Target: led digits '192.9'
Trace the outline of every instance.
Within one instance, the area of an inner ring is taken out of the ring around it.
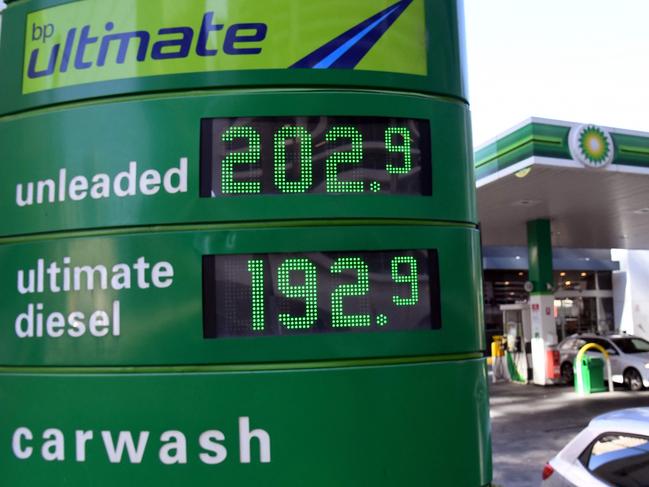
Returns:
[[[288,258],[282,262],[277,271],[277,286],[279,293],[288,298],[304,300],[305,313],[300,317],[286,313],[279,313],[278,318],[280,323],[288,329],[302,329],[312,327],[318,318],[317,268],[308,258]],[[344,309],[344,298],[366,296],[370,291],[369,267],[361,257],[338,257],[330,268],[332,274],[350,273],[356,276],[356,282],[338,284],[330,295],[331,327],[366,327],[372,324],[371,314],[345,314]],[[391,276],[395,283],[405,283],[410,287],[408,299],[397,295],[391,297],[397,306],[415,306],[419,301],[417,261],[411,256],[396,256],[391,261]],[[253,330],[264,331],[264,295],[262,291],[264,279],[263,260],[254,259],[248,261],[248,270],[251,275],[252,297],[252,319],[251,326]],[[407,264],[409,270],[404,276],[397,270],[401,264]],[[304,284],[295,284],[299,280]]]
[[[268,254],[210,255],[203,258],[204,288],[204,330],[206,338],[226,336],[258,336],[334,332],[427,329],[438,328],[440,324],[437,254],[436,250],[407,250],[403,251],[332,252]]]

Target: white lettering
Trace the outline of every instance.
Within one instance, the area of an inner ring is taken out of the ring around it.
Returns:
[[[58,194],[58,201],[61,202],[65,201],[65,190],[66,186],[67,170],[63,168],[59,170],[59,178],[58,185],[59,183]]]
[[[14,455],[19,459],[24,460],[30,458],[33,452],[33,448],[28,446],[24,448],[22,444],[23,440],[33,440],[33,434],[28,428],[24,427],[18,427],[15,431],[12,437],[12,447]]]
[[[43,459],[47,461],[62,461],[65,459],[64,450],[64,437],[62,432],[58,429],[54,428],[50,428],[43,432],[43,439],[46,440],[42,445],[41,452]]]
[[[72,201],[82,201],[89,197],[96,200],[111,197],[111,188],[114,195],[119,198],[131,196],[135,196],[138,192],[145,196],[152,196],[160,192],[161,187],[169,194],[183,193],[187,192],[187,177],[188,157],[180,157],[177,167],[171,167],[163,175],[157,169],[148,169],[139,174],[137,161],[130,161],[127,170],[118,172],[111,180],[111,175],[104,173],[98,173],[90,176],[76,175],[68,179],[67,170],[63,168],[59,169],[57,179],[46,179],[20,183],[16,184],[16,193],[15,202],[18,207],[30,206],[35,204],[56,203],[63,203],[68,196]]]
[[[85,462],[86,458],[86,442],[93,439],[93,431],[88,431],[78,430],[75,432],[76,446],[76,461],[81,462]]]
[[[16,187],[16,204],[20,207],[26,206],[28,205],[32,205],[34,201],[33,198],[34,188],[34,184],[31,182],[26,184],[27,192],[26,197],[23,193],[23,184],[18,184]]]
[[[199,457],[202,462],[206,464],[213,465],[221,463],[227,458],[227,450],[224,445],[217,442],[220,441],[224,441],[225,438],[222,432],[217,430],[210,430],[202,433],[199,438],[199,445],[205,450],[211,453],[200,453]]]
[[[130,267],[125,264],[117,264],[113,266],[112,271],[113,275],[111,279],[111,287],[115,290],[130,289],[131,285],[131,278]]]
[[[35,269],[29,269],[27,273],[28,277],[28,283],[29,284],[25,285],[25,271],[19,270],[17,274],[17,289],[20,294],[35,293]]]
[[[74,290],[80,290],[84,288],[88,290],[93,290],[95,285],[95,274],[99,275],[101,289],[106,289],[108,286],[108,279],[106,266],[100,265],[94,266],[96,267],[86,266],[75,267],[74,270],[73,284]],[[81,277],[84,273],[86,277],[85,282],[85,286],[82,286],[81,281]]]
[[[120,431],[118,435],[117,444],[115,445],[110,431],[102,431],[101,434],[110,463],[121,463],[124,449],[126,448],[130,463],[141,463],[150,432],[146,431],[140,432],[137,447],[135,446],[131,432],[127,431]]]
[[[113,182],[113,190],[115,195],[119,197],[132,196],[136,194],[136,185],[137,161],[130,161],[128,171],[125,171],[118,173]],[[123,181],[126,181],[126,188],[123,187]]]
[[[142,173],[139,183],[140,192],[143,194],[148,196],[156,194],[159,190],[161,180],[160,173],[155,170],[147,170]]]
[[[149,284],[146,279],[146,270],[149,269],[150,265],[144,257],[139,257],[134,265],[133,263],[133,267],[137,272],[137,281],[139,289],[145,289],[149,287]]]
[[[257,429],[250,431],[250,424],[249,417],[239,417],[239,432],[240,462],[243,463],[251,463],[251,458],[250,445],[252,438],[256,438],[259,442],[260,462],[263,463],[269,463],[271,460],[270,436],[267,432],[261,429]]]
[[[90,334],[96,337],[102,337],[106,336],[109,332],[108,328],[110,325],[110,320],[108,315],[105,311],[97,310],[90,317],[88,325]]]
[[[54,312],[48,316],[46,322],[46,332],[48,336],[55,338],[59,338],[64,335],[65,320],[64,315],[58,312]]]
[[[187,464],[187,451],[185,435],[179,431],[166,431],[160,436],[160,441],[167,443],[159,449],[159,457],[161,462],[166,465],[175,464]]]
[[[158,288],[166,288],[172,285],[173,283],[174,270],[172,265],[168,262],[163,261],[159,262],[153,266],[151,274],[151,279],[154,286]]]
[[[24,338],[33,337],[34,306],[33,304],[29,304],[27,308],[27,312],[19,314],[15,321],[15,333],[18,338]],[[26,324],[26,327],[23,325]]]
[[[85,317],[84,313],[80,312],[71,312],[68,317],[68,323],[70,327],[68,330],[68,335],[71,337],[76,338],[80,337],[85,334],[86,330],[85,321],[84,323]]]
[[[92,199],[108,198],[110,195],[110,178],[107,174],[99,173],[92,177],[92,182],[93,184],[90,191],[90,195]]]
[[[15,333],[18,338],[30,338],[47,336],[53,338],[59,338],[66,334],[73,338],[79,338],[87,332],[94,337],[104,337],[110,334],[116,337],[121,335],[120,301],[116,300],[112,302],[112,316],[108,310],[96,310],[91,313],[86,324],[86,315],[79,311],[72,311],[67,316],[58,311],[44,312],[44,303],[28,304],[26,312],[19,314],[15,321]]]
[[[69,196],[71,200],[75,201],[79,201],[85,199],[87,195],[88,185],[88,181],[86,177],[82,176],[76,176],[71,179],[69,189]]]
[[[163,185],[165,190],[170,194],[181,192],[187,192],[187,158],[185,157],[180,159],[179,167],[170,169],[165,173]],[[177,180],[177,184],[173,186],[173,179],[175,176]]]
[[[34,433],[27,427],[18,427],[13,433],[11,442],[14,456],[22,461],[32,457],[35,451],[40,450],[41,458],[47,462],[61,462],[66,460],[66,440],[74,441],[74,445],[68,449],[70,454],[74,449],[74,462],[87,462],[87,456],[102,446],[110,463],[115,464],[126,463],[139,464],[146,460],[157,458],[153,452],[145,457],[146,451],[153,448],[150,444],[150,431],[134,431],[123,430],[119,431],[101,430],[97,436],[94,430],[77,429],[70,431],[71,439],[61,429],[49,427],[40,434],[41,442],[34,441]],[[157,459],[164,465],[186,465],[192,458],[208,465],[216,465],[224,462],[228,457],[224,434],[221,430],[212,429],[204,431],[198,435],[199,451],[197,457],[188,457],[188,435],[180,430],[170,429],[160,433]],[[259,429],[251,430],[249,417],[238,417],[239,428],[240,464],[251,464],[251,444],[254,437],[259,442],[259,458],[261,463],[271,462],[270,437],[266,431]],[[88,444],[100,434],[102,442],[94,444],[92,449],[88,452]]]
[[[46,179],[48,180],[38,181],[36,185],[36,202],[40,204],[45,201],[44,193],[47,188],[47,195],[48,193],[47,201],[52,204],[55,200],[55,182],[51,179]]]

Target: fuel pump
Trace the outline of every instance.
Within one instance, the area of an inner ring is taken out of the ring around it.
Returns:
[[[514,304],[501,305],[500,308],[503,313],[503,330],[505,345],[505,360],[511,381],[526,383],[530,377],[531,361],[531,347],[530,343],[531,331],[531,318],[529,305],[524,303]]]

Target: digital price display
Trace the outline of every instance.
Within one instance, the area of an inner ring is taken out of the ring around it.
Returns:
[[[427,330],[441,328],[441,316],[437,250],[403,250],[397,251],[286,253],[269,254],[207,255],[203,257],[203,325],[205,338],[288,335],[341,332],[373,332],[395,330]]]
[[[236,195],[297,194],[385,194],[430,196],[432,189],[432,170],[430,142],[430,125],[428,120],[379,117],[308,116],[294,117],[213,118],[201,120],[200,197],[216,197]]]

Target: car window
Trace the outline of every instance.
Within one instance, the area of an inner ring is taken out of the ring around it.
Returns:
[[[571,349],[574,345],[575,344],[575,340],[573,339],[567,339],[569,340],[565,340],[560,346],[560,349],[563,351],[567,351]]]
[[[642,353],[649,352],[649,342],[643,339],[639,338],[633,338],[630,337],[626,338],[621,338],[613,339],[614,343],[621,349],[623,353]]]
[[[574,347],[577,352],[582,346],[586,344],[586,341],[582,339],[576,339],[574,342]]]
[[[649,438],[637,435],[618,433],[607,433],[596,440],[584,453],[580,458],[585,467],[596,477],[608,483],[622,487],[631,487],[646,485],[649,474]]]
[[[587,338],[586,341],[588,343],[595,343],[603,347],[605,350],[610,351],[616,351],[610,341],[607,340],[602,338]],[[592,349],[589,351],[596,352],[598,351],[596,350],[592,350]]]

